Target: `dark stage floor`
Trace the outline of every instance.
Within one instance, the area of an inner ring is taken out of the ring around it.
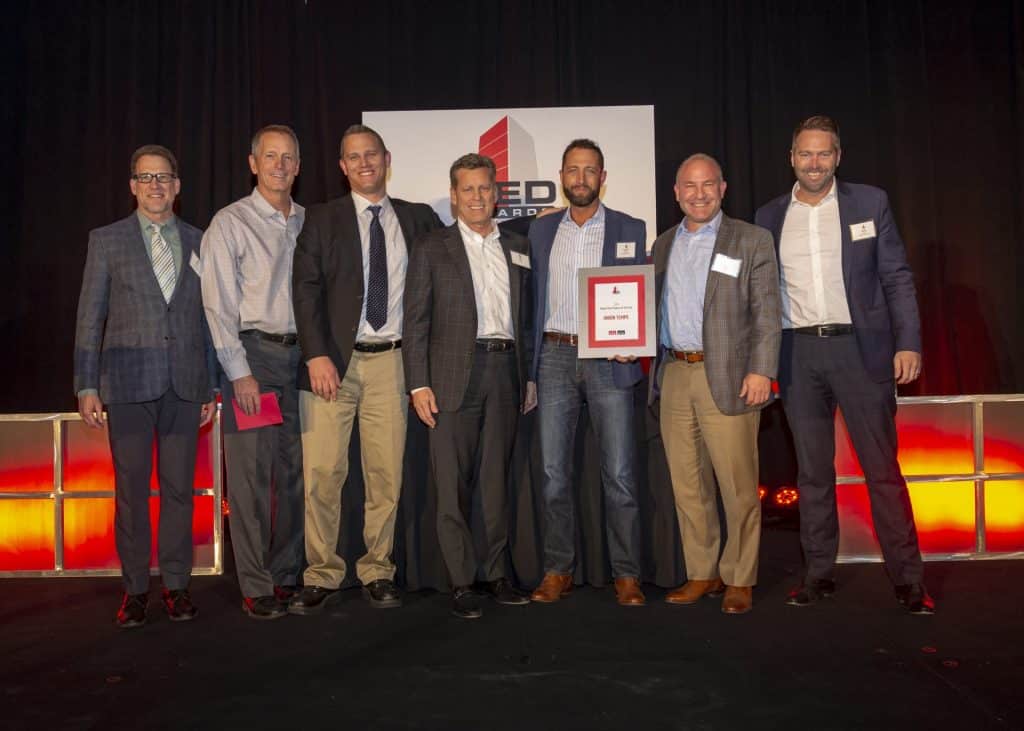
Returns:
[[[4,580],[0,615],[0,727],[5,729],[322,728],[411,729],[868,729],[1004,729],[1024,727],[1024,561],[928,564],[929,586],[940,606],[934,617],[911,617],[897,607],[879,565],[842,566],[838,572],[839,592],[833,601],[802,609],[783,606],[784,596],[798,568],[797,536],[792,530],[776,528],[765,531],[761,583],[755,593],[755,612],[741,618],[721,615],[716,599],[688,608],[662,604],[664,590],[646,586],[650,605],[641,609],[616,607],[611,589],[580,588],[560,605],[504,607],[486,603],[482,620],[461,621],[448,614],[448,597],[430,591],[409,595],[402,610],[372,610],[353,589],[323,615],[257,623],[243,616],[233,576],[196,578],[192,590],[201,615],[194,623],[173,624],[151,603],[150,624],[139,630],[117,630],[112,622],[120,592],[118,579]]]

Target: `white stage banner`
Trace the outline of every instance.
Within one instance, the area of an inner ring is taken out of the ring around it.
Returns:
[[[654,126],[654,106],[617,106],[609,107],[576,107],[363,112],[363,122],[380,133],[393,157],[388,189],[390,195],[408,200],[429,203],[447,224],[453,221],[449,200],[448,170],[455,159],[471,151],[490,156],[496,162],[499,191],[497,218],[502,219],[533,214],[547,206],[567,206],[560,182],[561,154],[573,138],[592,138],[602,149],[608,174],[601,196],[606,205],[646,221],[649,251],[656,234]]]

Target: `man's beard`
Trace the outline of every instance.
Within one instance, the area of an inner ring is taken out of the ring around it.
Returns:
[[[563,193],[572,206],[579,207],[586,207],[593,203],[597,198],[599,194],[599,190],[588,188],[586,194],[578,195],[573,194],[570,188],[563,186]]]

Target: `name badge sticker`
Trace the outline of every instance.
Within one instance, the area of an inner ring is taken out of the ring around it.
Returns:
[[[193,250],[190,257],[189,265],[198,276],[202,276],[201,265],[201,260]]]
[[[734,278],[738,277],[741,264],[741,260],[737,258],[731,258],[720,253],[716,255],[711,267],[711,270]]]
[[[523,268],[530,269],[531,267],[528,255],[515,251],[510,251],[510,256],[512,263]]]
[[[850,226],[851,237],[852,241],[856,241],[876,237],[876,231],[874,221],[869,219],[863,222],[852,224]]]
[[[616,245],[616,258],[620,259],[627,258],[635,258],[636,244],[635,242],[618,242]]]

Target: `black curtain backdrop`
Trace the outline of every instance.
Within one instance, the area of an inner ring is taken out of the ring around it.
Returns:
[[[701,150],[721,159],[729,186],[724,208],[733,216],[750,220],[756,207],[791,188],[788,147],[793,124],[814,113],[830,114],[842,124],[843,155],[839,176],[888,189],[917,283],[923,319],[925,373],[904,395],[1024,392],[1024,302],[1017,283],[1024,280],[1024,185],[1024,5],[1019,2],[754,1],[692,2],[537,0],[458,2],[210,2],[28,2],[7,7],[1,132],[6,145],[0,262],[8,283],[0,292],[0,339],[6,351],[0,369],[0,413],[73,410],[72,355],[75,315],[88,231],[130,213],[129,156],[142,143],[161,142],[179,155],[182,183],[179,214],[204,227],[215,211],[252,190],[246,158],[252,131],[267,123],[289,123],[302,141],[302,169],[294,197],[309,206],[345,192],[336,157],[340,133],[366,110],[654,104],[655,108],[658,230],[681,219],[672,194],[675,167],[686,155]],[[637,430],[646,494],[647,578],[674,584],[681,570],[663,454],[648,413],[639,412]],[[429,489],[405,490],[400,558],[411,586],[441,585]],[[522,451],[532,449],[532,417],[525,420],[517,472],[516,564],[527,582],[539,571],[531,464]],[[407,486],[423,486],[425,435],[412,426]],[[600,540],[584,548],[583,577],[597,582],[604,576]],[[580,502],[591,524],[600,519],[600,498],[585,483]],[[609,183],[634,160],[608,159]],[[775,406],[764,420],[779,424]],[[359,479],[349,484],[358,500]]]

